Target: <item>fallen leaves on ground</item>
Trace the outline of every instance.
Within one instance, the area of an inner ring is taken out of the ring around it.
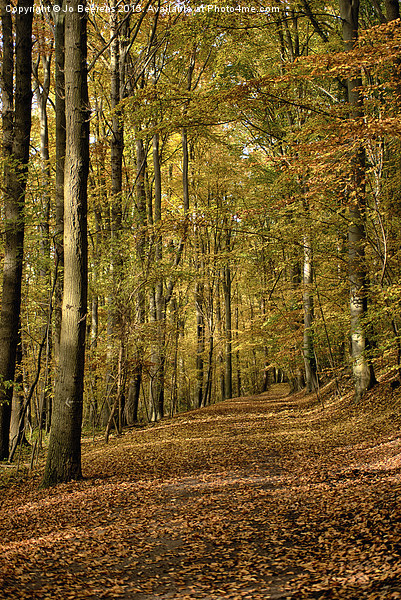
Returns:
[[[264,395],[236,399],[179,416],[142,429],[131,430],[109,444],[85,442],[83,460],[85,480],[45,490],[36,488],[40,475],[2,489],[0,599],[63,600],[115,598],[138,600],[205,600],[314,599],[380,600],[401,598],[401,552],[400,471],[401,467],[400,400],[383,382],[358,406],[353,405],[349,397],[335,398],[330,387],[322,391],[324,406],[313,396],[289,395],[285,385],[274,386]]]

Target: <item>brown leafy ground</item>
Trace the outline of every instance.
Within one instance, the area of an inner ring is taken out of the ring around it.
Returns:
[[[11,478],[3,487],[0,523],[1,599],[92,599],[111,598],[146,600],[307,598],[382,599],[401,598],[401,555],[400,470],[401,464],[400,397],[384,382],[371,393],[361,406],[353,406],[349,396],[337,400],[329,387],[323,395],[325,407],[312,396],[287,396],[286,385],[274,386],[266,395],[240,398],[166,420],[154,426],[129,432],[105,446],[102,442],[85,442],[84,465],[86,481],[59,486],[49,491],[37,489],[40,473],[20,481]]]

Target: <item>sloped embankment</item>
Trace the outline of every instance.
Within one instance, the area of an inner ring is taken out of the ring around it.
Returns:
[[[382,599],[401,598],[400,425],[400,403],[388,384],[381,384],[360,407],[353,406],[348,398],[334,400],[327,391],[324,406],[315,397],[287,396],[287,386],[274,386],[264,395],[236,399],[161,422],[155,426],[129,432],[107,445],[86,443],[84,461],[86,480],[44,491],[26,483],[4,491],[0,519],[1,549],[1,598],[53,600],[112,598],[146,600],[307,598]]]

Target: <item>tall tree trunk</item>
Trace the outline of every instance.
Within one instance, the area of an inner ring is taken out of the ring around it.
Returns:
[[[224,367],[224,359],[222,350],[220,349],[218,357],[218,372],[219,378],[220,396],[220,400],[224,400],[226,397],[225,376]],[[223,345],[223,336],[222,315],[220,295],[220,286],[218,283],[216,294],[216,315],[217,327],[219,340]]]
[[[56,274],[57,280],[55,290],[54,312],[55,316],[54,331],[54,350],[56,366],[57,367],[59,355],[62,309],[64,254],[63,236],[64,230],[64,174],[66,143],[65,87],[64,61],[65,41],[65,0],[61,2],[61,12],[54,13],[55,33],[55,118],[56,140],[56,171],[55,194],[55,230]]]
[[[204,371],[205,332],[205,325],[203,313],[203,308],[204,300],[203,296],[204,292],[204,286],[202,282],[197,281],[196,285],[195,294],[196,320],[197,347],[196,352],[196,380],[195,401],[196,407],[200,407],[204,405],[204,391],[203,387]],[[198,264],[198,277],[202,277],[200,270],[200,266]]]
[[[174,348],[172,360],[171,392],[170,397],[170,417],[174,416],[178,408],[178,362],[179,340],[179,322],[178,305],[176,297],[174,296],[171,302],[171,326],[174,333]]]
[[[157,421],[164,417],[164,406],[165,346],[165,300],[163,292],[163,281],[159,273],[154,289],[152,291],[152,298],[150,315],[155,324],[155,339],[152,345],[151,355],[150,384],[151,408],[151,421]],[[161,217],[161,202],[162,198],[161,177],[159,146],[159,134],[154,134],[152,143],[154,176],[155,180],[154,207],[154,222],[155,232],[154,236],[155,250],[155,263],[160,266],[162,259],[162,239],[160,231]]]
[[[303,241],[304,251],[303,276],[303,296],[304,318],[303,345],[303,352],[305,368],[305,380],[307,392],[314,391],[318,386],[317,371],[315,354],[312,328],[313,322],[313,311],[314,313],[312,288],[313,282],[313,264],[311,239],[309,235],[304,235]]]
[[[136,221],[136,255],[138,263],[138,270],[142,272],[142,284],[145,278],[145,260],[147,240],[147,236],[146,229],[147,225],[146,202],[145,180],[146,164],[146,156],[142,139],[136,139],[136,170],[137,174],[136,183],[136,209],[135,213]],[[134,356],[134,367],[128,387],[128,399],[126,407],[126,416],[128,423],[136,422],[137,418],[140,393],[142,381],[143,361],[143,343],[140,334],[136,340],[136,346]],[[137,309],[136,322],[140,328],[145,322],[145,293],[142,285],[140,285],[137,296]]]
[[[237,397],[241,396],[242,379],[241,372],[241,367],[240,352],[238,348],[235,353],[236,359],[236,369],[237,391]],[[237,344],[239,339],[239,309],[238,304],[240,301],[239,295],[239,291],[237,288],[237,304],[235,310],[235,321],[236,333],[235,333]]]
[[[64,205],[64,280],[59,365],[57,374],[52,425],[47,460],[43,482],[44,486],[81,478],[81,432],[82,420],[87,302],[87,185],[89,166],[89,122],[86,53],[87,43],[86,32],[87,18],[77,11],[79,0],[69,0],[66,5],[73,12],[67,12],[65,26],[65,77],[66,99],[66,145]]]
[[[91,317],[89,326],[89,374],[90,372],[89,383],[91,392],[90,397],[90,402],[88,410],[88,419],[92,426],[96,427],[98,423],[98,379],[96,359],[96,350],[98,345],[99,327],[99,296],[98,292],[99,272],[99,260],[101,251],[100,247],[101,241],[101,214],[98,205],[95,204],[94,208],[95,224],[95,230],[94,235],[90,236],[92,243],[92,253],[91,282],[88,286],[91,291],[90,312]]]
[[[122,117],[120,105],[123,82],[119,79],[123,73],[120,57],[120,43],[118,25],[118,12],[114,0],[111,5],[113,11],[110,16],[110,34],[111,38],[110,51],[111,106],[112,114],[110,153],[111,169],[111,196],[110,219],[110,274],[112,282],[109,296],[107,300],[107,333],[108,341],[107,360],[108,366],[106,395],[109,400],[108,404],[104,406],[102,417],[104,423],[110,429],[110,408],[115,402],[117,391],[116,387],[119,349],[124,343],[122,311],[121,290],[122,269],[123,265],[121,240],[122,222],[122,170],[124,139]]]
[[[12,458],[12,450],[13,446],[19,444],[24,445],[28,444],[25,434],[24,403],[23,371],[22,360],[23,356],[21,334],[21,330],[19,327],[18,335],[19,337],[17,347],[16,358],[15,385],[13,390],[12,407],[10,433],[10,461]]]
[[[188,213],[190,204],[189,197],[189,158],[188,139],[187,130],[184,128],[182,132],[182,140],[183,162],[182,170],[183,192],[183,197],[184,213]]]
[[[215,323],[214,322],[214,307],[215,281],[216,272],[214,268],[209,266],[206,274],[207,280],[207,294],[205,294],[205,302],[208,297],[208,315],[204,319],[204,324],[208,324],[208,342],[207,367],[205,370],[206,379],[203,392],[202,403],[203,407],[210,404],[213,380],[213,371],[215,371],[214,342]],[[211,245],[209,242],[208,245],[209,255],[211,252]]]
[[[351,328],[351,341],[355,395],[355,399],[359,400],[365,392],[375,384],[375,378],[372,364],[366,353],[369,346],[363,320],[367,311],[367,270],[365,256],[366,233],[365,228],[366,196],[365,183],[366,173],[365,164],[366,160],[364,147],[361,145],[354,153],[351,165],[351,189],[349,205],[349,221],[348,238],[349,260],[350,304]],[[343,31],[343,38],[346,51],[352,51],[358,35],[359,0],[339,0]],[[362,85],[362,78],[348,79],[348,100],[351,107],[351,118],[356,119],[363,117],[362,100],[359,90]]]
[[[19,0],[17,8],[16,25],[15,66],[15,107],[13,101],[13,84],[14,62],[13,37],[11,15],[6,9],[6,2],[1,2],[3,62],[2,76],[3,82],[2,96],[3,152],[5,161],[4,174],[4,196],[5,238],[3,280],[0,326],[0,460],[9,456],[9,435],[12,395],[12,383],[14,378],[20,314],[24,232],[24,205],[29,154],[31,119],[31,69],[33,0]]]
[[[123,128],[121,111],[119,107],[121,96],[120,67],[120,51],[119,36],[117,30],[117,12],[111,14],[111,30],[112,42],[110,46],[111,70],[111,99],[112,119],[111,152],[111,218],[110,222],[111,228],[111,266],[113,285],[113,298],[111,302],[111,314],[109,318],[111,323],[112,337],[117,326],[118,328],[118,283],[121,279],[121,269],[122,265],[120,241],[122,224],[122,183],[123,139]],[[114,0],[111,7],[115,8]]]
[[[51,275],[50,252],[51,248],[50,231],[50,187],[51,177],[49,147],[49,135],[47,109],[48,96],[50,88],[51,68],[51,54],[42,55],[43,81],[42,85],[39,80],[38,61],[33,67],[34,76],[36,80],[36,87],[35,92],[39,108],[40,132],[40,149],[43,191],[41,201],[40,239],[41,257],[40,277],[42,289],[48,293],[43,295],[46,299],[51,289]],[[49,309],[43,306],[44,321],[40,337],[47,336],[45,370],[41,388],[40,409],[40,428],[45,427],[46,431],[50,431],[51,409],[51,372],[50,365],[52,349],[51,333],[48,329],[48,317],[47,313]],[[41,432],[38,443],[41,444]],[[47,306],[50,307],[50,298]]]
[[[205,331],[204,306],[205,302],[204,295],[204,285],[203,281],[204,273],[204,262],[203,258],[204,250],[204,244],[202,238],[202,233],[197,226],[195,233],[195,266],[197,274],[197,279],[195,287],[195,301],[196,323],[196,337],[197,341],[196,352],[196,376],[195,407],[201,407],[204,402],[204,362],[205,340]]]
[[[223,287],[224,293],[225,319],[225,335],[226,339],[225,348],[225,398],[231,398],[233,394],[232,391],[232,319],[231,296],[231,271],[230,266],[228,263],[224,269]]]

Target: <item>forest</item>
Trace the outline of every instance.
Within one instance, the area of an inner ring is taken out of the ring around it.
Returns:
[[[399,600],[401,596],[401,124],[401,26],[399,0],[217,0],[213,5],[191,0],[1,0],[0,267],[0,600]]]
[[[0,360],[0,459],[12,461],[25,443],[31,444],[33,453],[48,447],[42,486],[81,478],[81,434],[119,435],[125,427],[135,427],[227,399],[264,392],[273,384],[288,382],[290,391],[307,390],[319,398],[321,387],[332,381],[339,396],[345,379],[353,382],[354,401],[359,407],[382,373],[391,374],[394,389],[400,385],[401,365],[400,144],[400,25],[398,0],[338,0],[290,0],[267,5],[260,2],[217,4],[153,1],[126,5],[116,0],[96,4],[67,0],[58,5],[22,0],[13,5],[2,0],[1,17],[2,196]]]

